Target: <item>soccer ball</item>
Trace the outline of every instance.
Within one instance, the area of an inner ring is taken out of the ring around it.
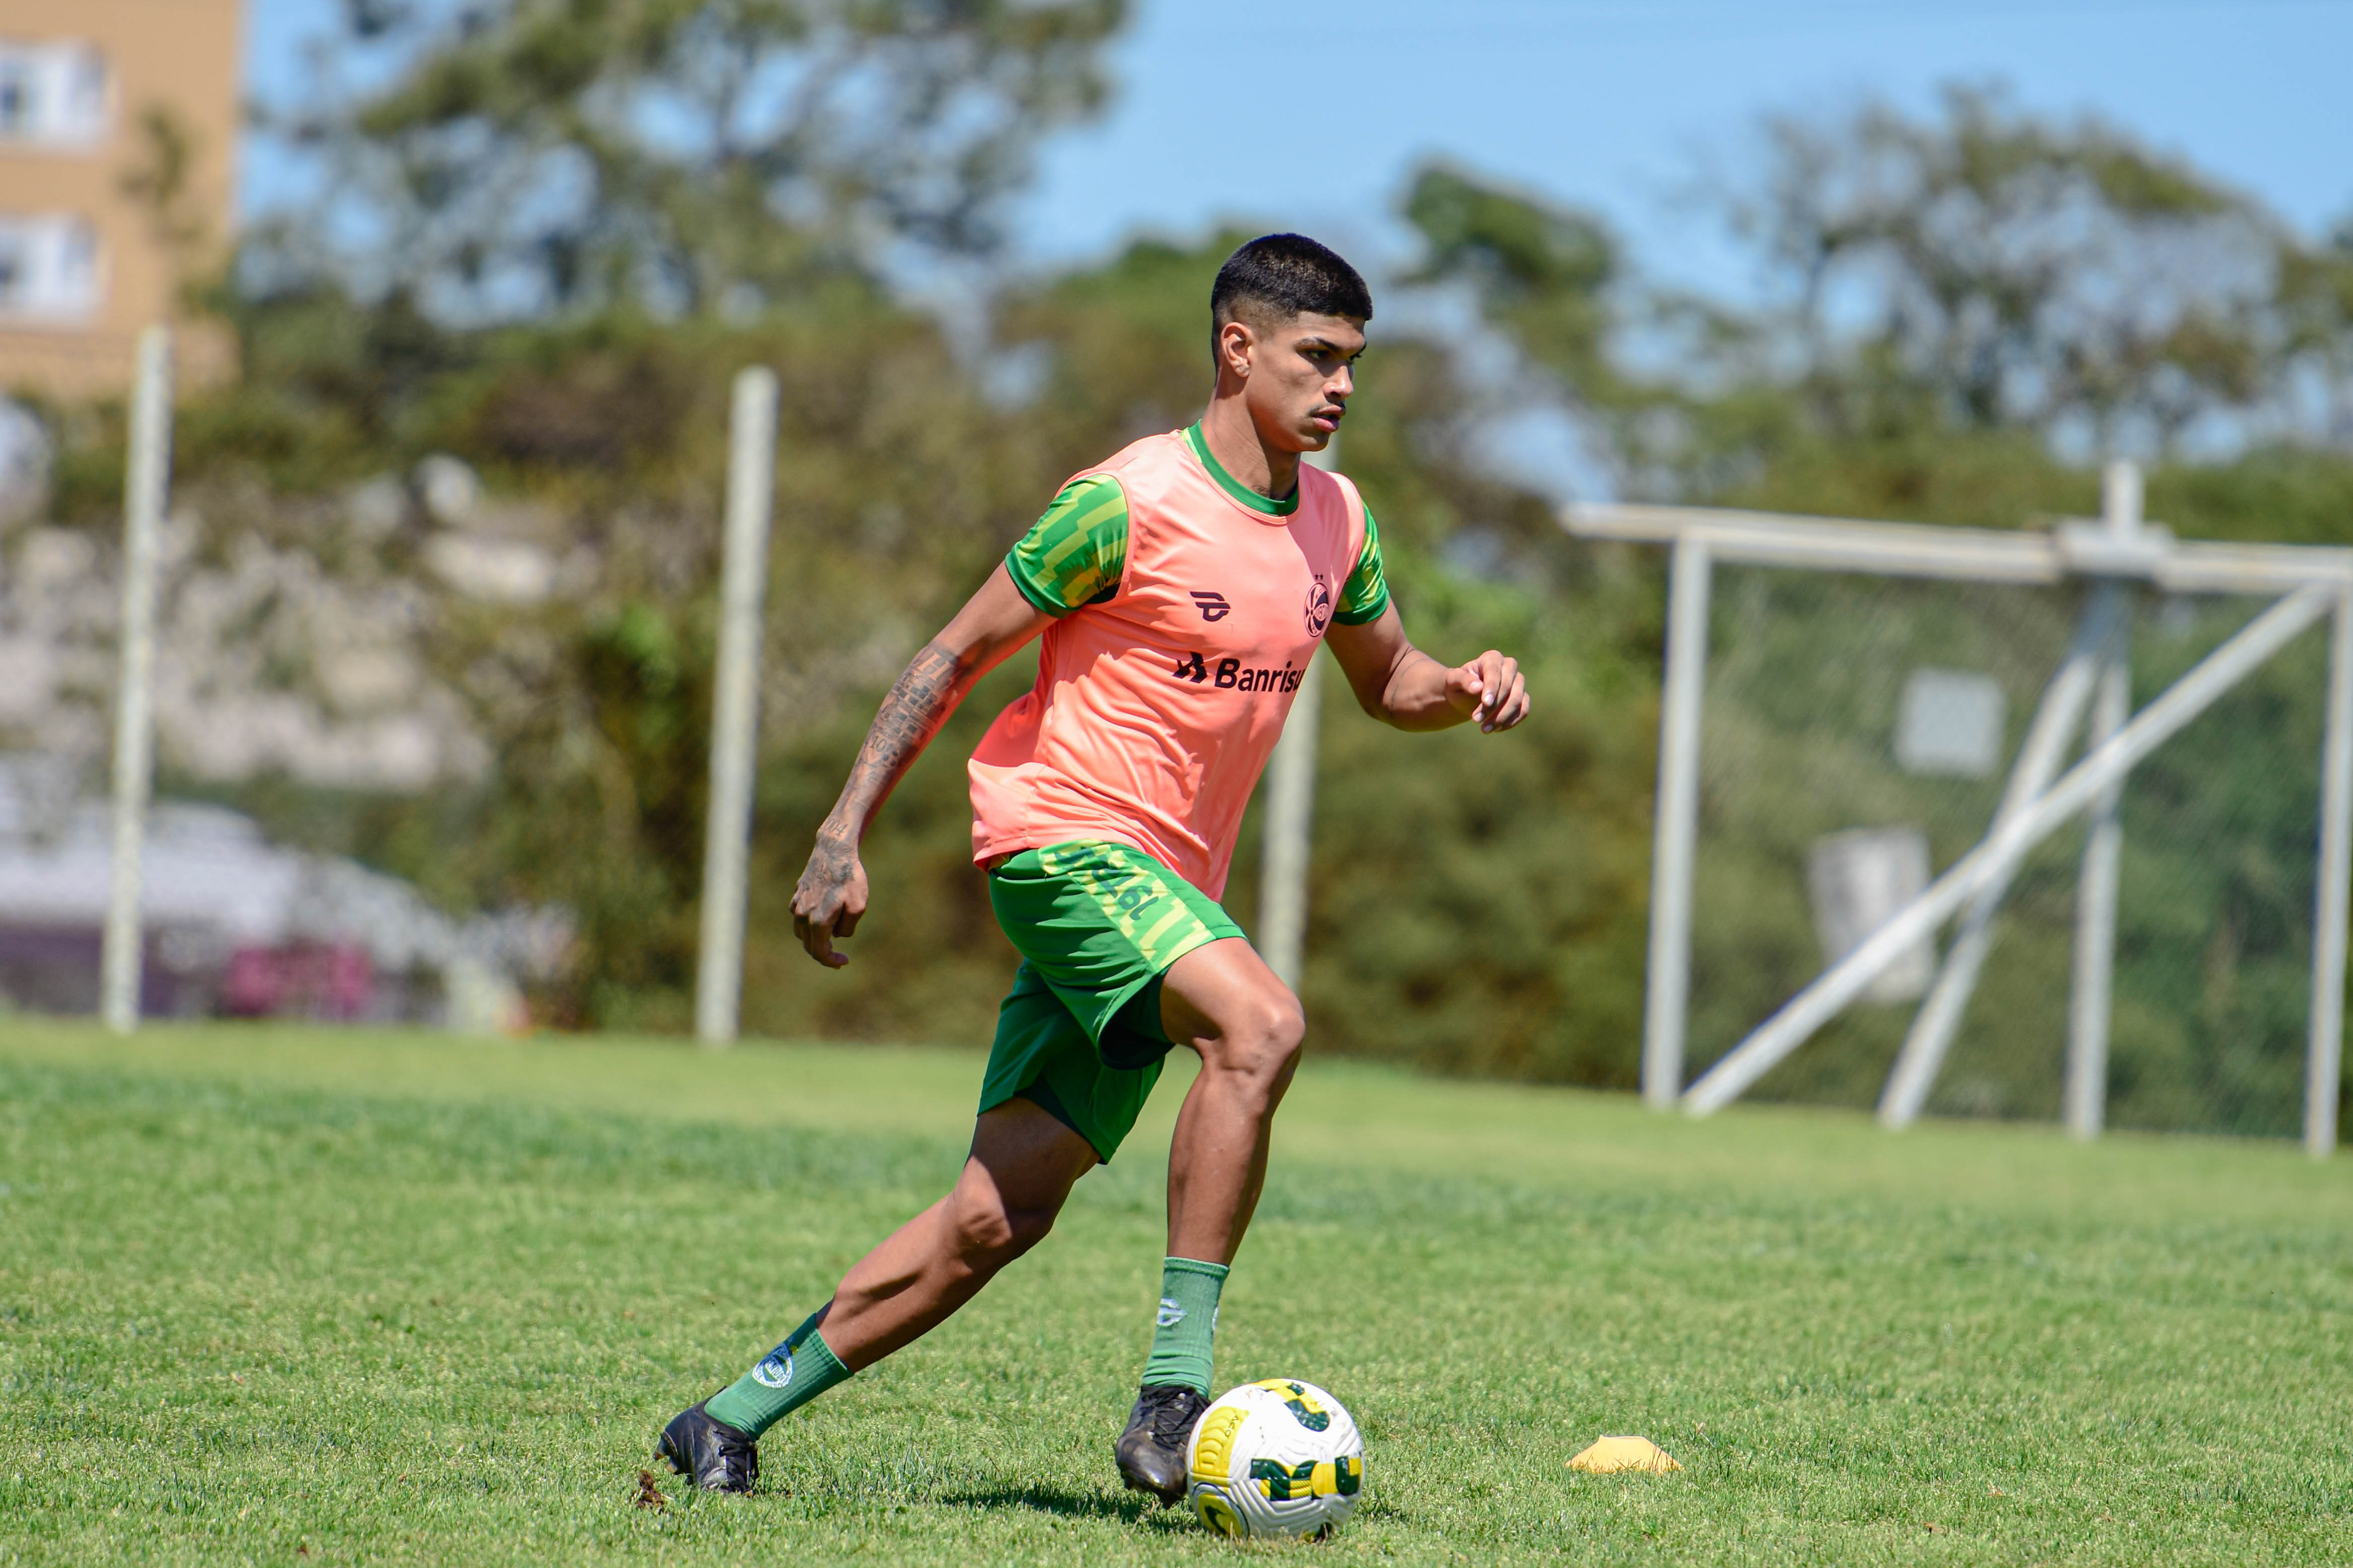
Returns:
[[[1188,1499],[1202,1522],[1234,1538],[1304,1536],[1348,1519],[1363,1490],[1362,1439],[1348,1412],[1327,1392],[1298,1380],[1275,1378],[1236,1387],[1212,1404],[1196,1425],[1187,1447]]]

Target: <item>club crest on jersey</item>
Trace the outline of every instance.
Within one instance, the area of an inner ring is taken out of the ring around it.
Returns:
[[[1324,577],[1318,575],[1313,583],[1306,600],[1304,616],[1305,627],[1311,637],[1322,638],[1330,623],[1334,609],[1334,597],[1331,586]]]

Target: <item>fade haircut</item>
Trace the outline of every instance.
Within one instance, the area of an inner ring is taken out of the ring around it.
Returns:
[[[1277,325],[1308,313],[1369,321],[1374,312],[1369,290],[1360,274],[1338,254],[1314,239],[1293,232],[1264,236],[1241,245],[1224,263],[1216,277],[1211,294],[1213,362],[1217,335],[1226,323],[1240,319],[1260,327]]]

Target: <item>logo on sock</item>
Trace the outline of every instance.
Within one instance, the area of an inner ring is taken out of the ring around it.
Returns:
[[[1163,1328],[1174,1327],[1187,1317],[1186,1310],[1173,1299],[1164,1297],[1160,1302],[1156,1321],[1157,1326]]]
[[[793,1373],[792,1342],[788,1341],[776,1347],[754,1368],[752,1375],[756,1382],[768,1388],[781,1390],[790,1385]]]

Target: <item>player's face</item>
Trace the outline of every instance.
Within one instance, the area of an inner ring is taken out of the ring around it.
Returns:
[[[1284,449],[1304,452],[1324,450],[1339,426],[1353,391],[1353,365],[1366,345],[1363,323],[1349,318],[1311,314],[1297,317],[1250,335],[1245,396],[1254,423],[1263,437]]]

